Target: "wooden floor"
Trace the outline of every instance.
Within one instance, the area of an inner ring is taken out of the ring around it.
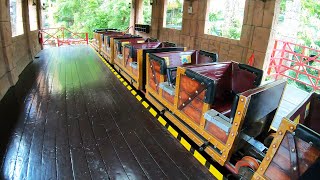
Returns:
[[[5,124],[9,122],[14,124],[1,125],[1,143],[3,159],[1,166],[1,179],[136,179],[209,179],[213,178],[207,169],[203,166],[162,127],[156,121],[105,66],[91,48],[87,46],[68,46],[70,47],[53,48],[42,51],[39,59],[30,64],[22,74],[17,85],[9,91],[13,99],[5,98],[1,104],[1,123]],[[10,134],[10,138],[5,138],[5,133]],[[12,127],[14,133],[9,133]]]

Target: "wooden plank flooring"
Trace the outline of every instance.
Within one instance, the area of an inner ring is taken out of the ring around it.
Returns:
[[[8,143],[1,139],[2,146],[6,145],[1,166],[1,179],[134,179],[213,179],[213,176],[156,121],[105,66],[90,47],[83,45],[48,49],[41,52],[39,59],[30,64],[22,74],[22,78],[13,91],[18,102],[9,106],[12,110],[2,113],[6,115],[1,117],[1,122],[10,120],[16,122],[10,137]]]
[[[272,127],[277,130],[279,126],[283,117],[285,117],[303,102],[307,97],[309,93],[300,89],[299,89],[292,85],[287,85],[283,95],[282,101],[280,103],[278,110],[274,119],[272,123]]]

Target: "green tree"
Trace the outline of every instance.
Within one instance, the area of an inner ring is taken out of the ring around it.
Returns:
[[[151,18],[152,10],[152,6],[150,4],[150,0],[143,0],[143,23],[146,24],[151,24]]]
[[[57,7],[54,13],[54,18],[56,22],[57,26],[63,26],[75,32],[89,32],[89,37],[92,38],[92,30],[98,28],[116,28],[122,30],[127,29],[129,25],[131,8],[129,4],[132,0],[57,0],[56,3]]]

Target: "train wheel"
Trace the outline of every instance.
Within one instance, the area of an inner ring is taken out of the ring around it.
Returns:
[[[254,172],[254,170],[252,168],[248,167],[247,167],[243,166],[245,167],[240,167],[238,174],[231,174],[227,175],[227,179],[230,180],[251,180],[253,176]]]
[[[244,167],[240,167],[240,169],[238,171],[238,176],[241,178],[239,179],[248,180],[252,179],[252,177],[255,171],[251,168],[246,166],[242,166]]]
[[[241,159],[241,160],[236,163],[235,168],[236,171],[240,178],[241,179],[251,179],[254,173],[258,168],[259,167],[259,163],[258,160],[250,156],[246,156]]]

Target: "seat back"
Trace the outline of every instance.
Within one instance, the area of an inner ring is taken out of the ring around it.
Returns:
[[[250,101],[247,110],[246,114],[242,128],[242,132],[254,138],[258,136],[265,136],[270,128],[272,121],[279,106],[286,84],[286,80],[279,80],[259,87],[254,89],[249,90],[240,94],[250,98]]]
[[[129,34],[125,34],[118,32],[116,33],[114,33],[106,36],[107,41],[106,42],[106,46],[109,47],[110,47],[111,43],[111,38],[128,38],[133,36]]]
[[[261,70],[245,64],[241,64],[233,63],[232,76],[232,92],[236,94],[241,93],[250,89],[252,89],[260,85],[262,79],[263,73],[263,71]]]
[[[111,28],[96,28],[98,29],[94,29],[93,32],[103,32],[112,31],[116,31],[119,29]]]
[[[149,55],[150,59],[151,60],[157,62],[160,66],[160,72],[162,75],[166,75],[167,73],[167,69],[168,67],[171,68],[182,66],[184,64],[196,64],[196,55],[194,50],[189,50],[191,51],[173,52],[172,52],[152,54]],[[183,60],[189,61],[191,62],[184,63],[183,64]]]
[[[176,44],[172,42],[165,41],[163,42],[162,43],[162,47],[177,47],[177,45]]]
[[[197,51],[197,64],[202,64],[207,63],[218,62],[218,54],[205,51],[201,50],[199,51]]]
[[[155,38],[149,37],[144,41],[147,42],[159,42],[159,40]]]
[[[144,39],[138,36],[131,36],[133,37],[125,38],[119,38],[115,39],[116,47],[117,54],[122,54],[123,46],[126,44],[135,43],[144,42]]]
[[[143,80],[142,85],[143,83],[143,89],[145,88],[146,80],[147,82],[146,77],[146,59],[148,52],[149,54],[154,53],[166,52],[177,51],[184,51],[184,48],[182,47],[168,47],[164,48],[148,49],[144,49],[143,52],[143,58],[142,62],[143,62],[142,66],[143,70],[142,73],[143,71]]]

